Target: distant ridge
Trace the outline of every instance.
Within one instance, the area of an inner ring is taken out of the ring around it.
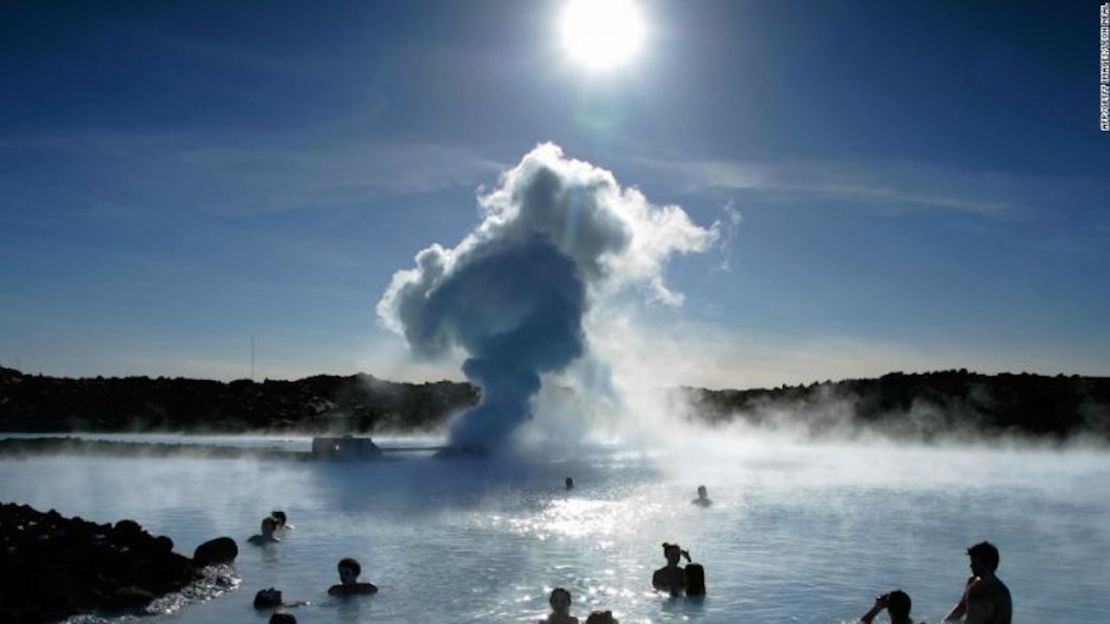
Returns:
[[[0,366],[0,432],[192,432],[231,433],[251,431],[298,432],[413,432],[440,429],[452,414],[477,404],[480,391],[469,384],[445,381],[417,384],[385,381],[365,374],[347,376],[319,375],[291,381],[221,381],[178,378],[62,378],[28,374]],[[985,436],[1017,435],[1058,441],[1084,435],[1110,441],[1110,377],[1019,374],[985,375],[959,370],[912,374],[891,373],[876,379],[857,379],[764,389],[734,390],[681,389],[682,396],[693,409],[678,409],[690,420],[715,426],[738,422],[766,428],[794,428],[813,436],[849,434],[871,431],[897,438],[933,439],[966,434]]]
[[[1110,377],[1016,374],[984,375],[961,370],[908,374],[893,372],[876,379],[856,379],[756,390],[714,390],[683,388],[695,409],[691,418],[717,425],[738,421],[769,428],[795,427],[812,436],[852,434],[870,431],[896,438],[934,439],[964,435],[989,437],[1007,435],[1062,440],[1085,434],[1110,442]]]
[[[230,382],[165,377],[65,378],[24,374],[14,369],[0,367],[0,431],[21,432],[145,432],[149,431],[230,433],[252,431],[350,432],[431,430],[441,426],[452,413],[476,404],[479,394],[471,385],[446,381],[418,384],[390,382],[363,374],[347,376],[319,375],[293,381],[269,380],[258,382],[243,379]]]

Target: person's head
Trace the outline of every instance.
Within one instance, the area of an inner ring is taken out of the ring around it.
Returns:
[[[261,531],[262,535],[267,536],[272,535],[276,531],[277,525],[277,520],[271,516],[266,516],[261,522]]]
[[[608,610],[604,611],[596,610],[589,614],[586,619],[585,624],[619,624],[617,620],[612,616],[612,612]]]
[[[574,480],[569,476],[565,478],[565,486],[567,490],[573,489],[574,485]]]
[[[968,548],[967,553],[970,558],[970,567],[974,575],[981,576],[988,574],[992,574],[997,570],[999,563],[999,552],[997,548],[989,542],[985,541]]]
[[[568,613],[572,601],[570,592],[564,588],[557,587],[550,593],[549,602],[553,611],[559,613]]]
[[[280,510],[272,511],[270,515],[277,521],[278,526],[284,527],[287,522],[287,517],[285,512]]]
[[[669,565],[677,565],[682,557],[686,557],[689,562],[689,554],[685,551],[677,544],[663,543],[663,554]]]
[[[255,608],[268,608],[277,607],[282,604],[282,592],[271,587],[257,592],[253,603]]]
[[[297,622],[296,618],[292,614],[286,613],[273,613],[269,620],[269,624],[296,624]]]
[[[912,602],[908,594],[900,590],[895,590],[887,594],[887,609],[892,620],[905,620],[909,618]]]
[[[699,485],[697,491],[698,497],[702,499],[707,498],[707,488],[703,485]]]
[[[344,558],[338,562],[337,567],[340,579],[344,585],[348,585],[356,583],[358,577],[361,573],[361,565],[355,558]]]

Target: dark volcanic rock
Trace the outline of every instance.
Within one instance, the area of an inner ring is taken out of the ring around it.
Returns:
[[[74,614],[98,611],[142,608],[159,595],[180,590],[200,576],[189,558],[172,552],[172,542],[168,537],[153,537],[132,520],[122,520],[114,526],[89,522],[76,518],[65,518],[53,510],[43,514],[26,505],[0,504],[0,613],[4,614],[3,621],[33,624],[58,621]]]
[[[195,565],[202,566],[218,563],[228,563],[234,560],[238,554],[238,548],[236,543],[232,538],[224,536],[214,539],[199,545],[194,552],[193,558]]]
[[[442,382],[418,384],[389,382],[366,375],[338,376],[320,375],[293,381],[269,380],[259,383],[245,379],[226,383],[208,380],[136,377],[120,378],[61,378],[26,374],[0,365],[0,431],[53,432],[78,431],[199,431],[238,432],[262,429],[313,432],[358,432],[431,430],[443,425],[451,414],[478,403],[478,389],[465,383]]]

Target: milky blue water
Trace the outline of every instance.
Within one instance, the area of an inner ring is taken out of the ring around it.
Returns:
[[[878,593],[900,586],[913,597],[915,617],[937,623],[958,598],[968,573],[964,548],[985,538],[994,541],[1003,552],[999,574],[1014,594],[1015,622],[1105,623],[1105,596],[1110,584],[1110,452],[1075,451],[900,448],[887,445],[805,445],[782,439],[715,440],[644,449],[597,442],[560,454],[533,450],[515,458],[445,461],[419,455],[380,463],[325,463],[240,460],[77,457],[39,457],[0,461],[0,498],[103,522],[132,517],[153,533],[169,535],[183,554],[215,535],[232,535],[242,548],[234,569],[242,584],[235,591],[143,621],[187,624],[267,621],[268,614],[250,607],[255,591],[272,585],[309,604],[292,610],[300,622],[534,622],[545,616],[549,589],[562,585],[574,594],[573,613],[583,618],[593,608],[612,609],[622,622],[839,622],[856,620]],[[648,587],[652,570],[662,565],[661,542],[678,541],[706,568],[709,597],[698,603],[655,595]],[[348,555],[363,562],[363,578],[380,586],[380,594],[347,601],[327,596],[326,588],[337,581],[335,562]],[[271,509],[286,509],[293,526],[281,543],[259,549],[244,543]],[[203,442],[308,449],[308,438],[205,438]],[[702,482],[716,503],[707,510],[688,504]],[[564,492],[563,478],[574,476],[576,490]],[[428,440],[394,439],[380,442],[420,444]],[[173,442],[184,438],[159,436],[138,439]]]

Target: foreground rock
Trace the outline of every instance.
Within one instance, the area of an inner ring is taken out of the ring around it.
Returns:
[[[238,555],[238,550],[237,545],[233,539],[225,536],[211,540],[200,545],[195,549],[193,559],[194,563],[199,566],[204,566],[212,564],[229,563],[233,561]]]
[[[79,613],[129,611],[143,608],[159,596],[181,590],[201,577],[201,567],[185,556],[174,553],[172,540],[164,536],[152,536],[132,520],[121,520],[114,525],[93,523],[77,518],[65,518],[53,510],[43,513],[25,505],[0,504],[0,611],[6,621],[32,624],[54,622]],[[227,561],[228,544],[222,542],[216,548]]]

